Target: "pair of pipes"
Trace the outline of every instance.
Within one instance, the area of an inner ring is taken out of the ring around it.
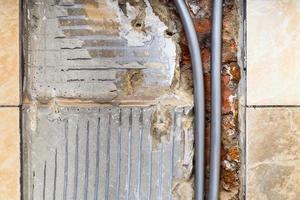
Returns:
[[[194,124],[195,128],[195,200],[204,200],[205,161],[204,163],[205,153],[205,109],[204,82],[201,57],[198,39],[196,33],[192,20],[184,0],[175,0],[175,4],[181,18],[188,42],[192,61],[193,78],[194,86],[194,99],[195,119]],[[212,27],[211,44],[211,122],[211,140],[210,163],[210,172],[209,191],[208,200],[217,200],[219,195],[220,162],[221,146],[221,72],[222,58],[221,54],[222,42],[222,0],[213,0],[213,15],[212,19],[213,23]]]

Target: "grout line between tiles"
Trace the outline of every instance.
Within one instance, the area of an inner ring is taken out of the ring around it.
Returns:
[[[0,108],[19,108],[22,106],[20,105],[0,105]]]
[[[248,105],[245,107],[250,108],[300,108],[300,105]]]

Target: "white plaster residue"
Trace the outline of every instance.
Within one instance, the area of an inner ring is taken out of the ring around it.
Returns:
[[[145,46],[145,42],[146,43],[151,41],[153,36],[150,34],[135,30],[134,29],[132,26],[131,22],[137,17],[138,11],[132,6],[128,3],[127,4],[127,13],[128,17],[125,17],[124,15],[120,17],[121,25],[121,31],[120,35],[127,40],[128,44],[126,45],[131,46]]]
[[[146,2],[146,6],[147,4],[146,11],[145,26],[148,27],[152,27],[148,29],[152,32],[150,33],[156,36],[159,40],[158,44],[160,44],[159,49],[162,53],[161,58],[162,61],[166,61],[167,63],[167,68],[163,70],[164,74],[166,74],[167,75],[166,84],[171,85],[174,75],[175,68],[176,64],[176,47],[175,42],[171,39],[173,38],[166,38],[165,35],[165,31],[167,30],[167,26],[160,20],[158,16],[156,16],[149,2],[147,0]]]
[[[107,4],[112,5],[112,8],[118,17],[120,36],[127,41],[127,47],[134,47],[141,48],[146,47],[150,50],[154,52],[159,52],[160,63],[157,63],[152,66],[145,74],[146,76],[144,84],[147,85],[157,85],[170,86],[172,82],[174,76],[174,72],[176,64],[176,47],[175,43],[172,38],[165,37],[165,31],[167,30],[167,26],[160,20],[158,16],[154,13],[149,1],[145,1],[146,5],[145,12],[145,17],[144,21],[145,25],[145,32],[133,29],[132,22],[138,16],[139,10],[128,3],[126,5],[127,13],[126,17],[115,1],[113,2],[107,0]],[[153,76],[157,76],[158,79],[153,79]],[[144,65],[147,66],[148,62]],[[159,83],[156,81],[159,79]]]
[[[234,102],[234,101],[237,97],[237,95],[235,93],[234,95],[230,95],[229,97],[229,101],[232,105]]]
[[[121,9],[119,7],[117,1],[110,2],[112,1],[108,0],[107,4],[109,5],[113,5],[112,8],[117,15],[120,26],[119,28],[121,37],[127,40],[127,44],[130,48],[130,46],[134,47],[145,46],[145,43],[151,41],[152,38],[151,35],[140,31],[134,30],[131,23],[136,17],[138,15],[138,11],[135,7],[131,6],[128,2],[126,5],[127,12],[127,16],[125,16]]]
[[[128,3],[126,5],[126,16],[120,8],[117,1],[107,0],[103,0],[110,7],[111,11],[115,13],[117,22],[119,25],[119,37],[127,41],[127,43],[123,50],[125,51],[135,49],[135,52],[139,58],[143,57],[143,61],[138,63],[146,67],[143,71],[144,75],[143,87],[156,86],[169,87],[172,83],[177,62],[176,55],[176,44],[172,37],[167,37],[165,33],[168,27],[160,19],[154,12],[149,2],[150,1],[145,1],[145,7],[143,11],[145,15],[143,20],[144,22],[144,26],[143,30],[138,30],[132,26],[132,23],[141,12],[138,7],[132,6]],[[131,65],[132,61],[127,64]]]
[[[31,124],[30,128],[33,133],[36,133],[37,127],[37,106],[35,102],[33,102],[32,105],[31,109],[30,109],[26,112],[29,112],[31,116],[31,122],[30,126]]]

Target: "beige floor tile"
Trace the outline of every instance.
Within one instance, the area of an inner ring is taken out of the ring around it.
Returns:
[[[247,3],[247,70],[247,101],[248,105],[300,105],[300,50],[299,46],[300,42],[300,0],[249,0]]]
[[[246,155],[247,181],[246,185],[247,191],[247,200],[298,200],[300,196],[300,127],[300,108],[247,108],[247,146]]]
[[[1,27],[0,32],[0,105],[19,105],[19,0],[0,0],[0,23]]]
[[[20,200],[20,186],[19,182],[20,176],[20,145],[19,122],[19,108],[0,108],[0,200]]]

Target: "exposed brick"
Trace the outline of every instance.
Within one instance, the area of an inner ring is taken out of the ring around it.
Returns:
[[[206,73],[210,71],[210,65],[211,53],[209,48],[203,48],[202,50],[201,48],[201,53],[203,68],[204,72]]]
[[[233,147],[228,150],[228,154],[232,160],[237,161],[241,160],[240,159],[240,152],[238,148],[238,147],[235,146]]]
[[[237,61],[237,46],[236,41],[232,40],[223,40],[223,46],[222,59],[223,63],[225,63]]]
[[[237,63],[233,62],[235,63],[230,63],[229,66],[229,74],[233,75],[232,76],[232,80],[236,82],[237,83],[239,82],[241,78],[241,74],[240,69]]]
[[[237,62],[237,54],[238,46],[237,41],[239,26],[237,6],[238,0],[224,0],[223,15],[223,43],[222,60],[223,64],[222,77],[222,123],[223,137],[221,161],[222,159],[220,200],[234,200],[239,198],[239,181],[240,155],[238,137],[238,101],[237,90],[240,79],[241,79],[240,68]],[[191,9],[191,13],[195,16],[193,21],[200,40],[202,61],[203,63],[205,86],[205,97],[207,117],[206,126],[206,162],[209,163],[210,135],[210,123],[211,99],[210,95],[211,91],[210,56],[211,52],[210,47],[211,40],[210,42],[212,4],[212,0],[200,0],[196,1],[188,1]],[[185,37],[182,37],[180,45],[181,45],[182,55],[182,65],[191,65],[187,44]],[[197,13],[195,15],[195,6],[199,8]],[[208,180],[205,181],[208,185]]]
[[[195,19],[193,20],[195,28],[197,33],[201,35],[210,34],[211,26],[211,20],[206,18],[204,19]]]
[[[232,109],[230,100],[230,96],[233,95],[233,91],[227,86],[230,84],[231,78],[229,75],[223,75],[222,78],[222,112],[225,113],[229,113]]]

